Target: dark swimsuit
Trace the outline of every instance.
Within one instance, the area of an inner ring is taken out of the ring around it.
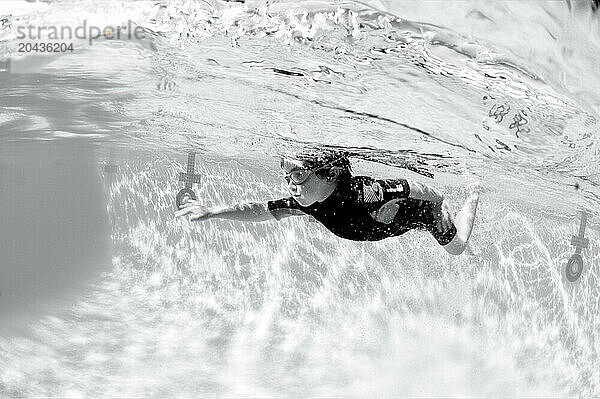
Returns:
[[[453,223],[450,229],[443,231],[440,223],[438,223],[439,214],[433,202],[408,198],[410,189],[407,181],[403,179],[376,180],[365,176],[356,176],[346,180],[340,181],[332,194],[322,202],[317,202],[307,207],[302,206],[292,197],[285,198],[268,202],[268,209],[277,220],[288,215],[308,214],[312,216],[337,236],[354,241],[377,241],[382,239],[401,235],[412,229],[428,230],[441,245],[446,245],[453,239],[456,233],[456,229]],[[384,204],[393,199],[400,199],[398,212],[391,223],[387,224],[376,221],[370,213],[377,210]]]

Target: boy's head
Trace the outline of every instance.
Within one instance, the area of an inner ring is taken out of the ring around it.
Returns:
[[[347,154],[334,151],[327,151],[320,150],[310,152],[306,151],[292,158],[281,158],[281,164],[290,193],[301,206],[309,206],[316,202],[322,202],[333,192],[339,182],[351,178],[351,167]]]

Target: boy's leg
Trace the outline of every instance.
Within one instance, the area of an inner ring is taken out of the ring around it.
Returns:
[[[469,196],[464,203],[462,208],[456,215],[454,222],[457,232],[453,239],[447,244],[443,246],[446,251],[454,255],[460,255],[464,250],[472,231],[479,198],[479,185],[476,184],[470,187],[470,192]]]

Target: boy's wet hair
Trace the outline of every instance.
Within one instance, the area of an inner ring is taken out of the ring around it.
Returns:
[[[329,174],[329,167],[336,167],[341,169],[338,180],[348,179],[352,177],[352,171],[348,153],[343,151],[324,149],[312,149],[310,150],[305,150],[297,154],[294,158],[302,162],[308,169],[327,168],[316,172],[319,176],[324,176]]]

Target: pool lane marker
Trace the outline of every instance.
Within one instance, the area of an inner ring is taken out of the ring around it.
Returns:
[[[201,175],[195,173],[195,153],[193,152],[188,153],[187,169],[186,173],[180,171],[179,177],[179,181],[185,183],[184,188],[179,191],[176,197],[176,207],[178,211],[182,203],[184,203],[184,199],[191,199],[196,200],[197,198],[196,193],[192,189],[194,183],[200,184],[201,180]]]
[[[575,253],[571,257],[566,265],[565,272],[566,278],[571,282],[577,281],[581,276],[583,269],[582,249],[587,249],[590,241],[584,237],[588,214],[584,211],[580,211],[581,215],[580,227],[578,235],[573,235],[571,239],[571,245],[575,247]]]

